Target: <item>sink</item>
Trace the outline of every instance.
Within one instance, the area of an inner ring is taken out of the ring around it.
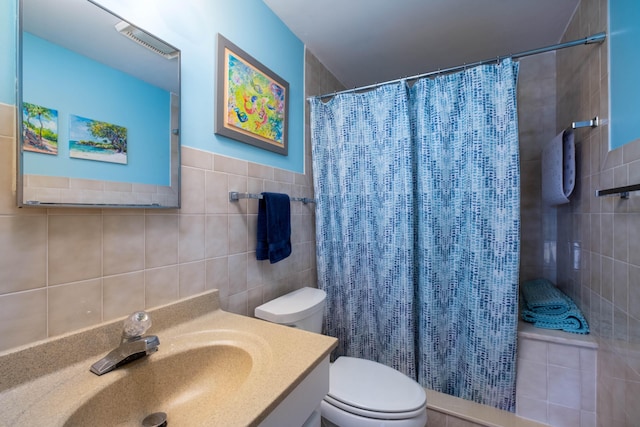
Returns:
[[[168,426],[278,427],[303,424],[328,391],[329,366],[328,355],[338,342],[333,338],[226,312],[220,309],[218,291],[213,290],[149,311],[155,322],[152,334],[161,338],[158,351],[98,377],[90,371],[90,366],[113,349],[122,328],[121,320],[117,320],[66,335],[51,338],[0,356],[0,426],[24,427],[38,425],[55,427],[72,426],[140,426],[147,416],[161,412],[166,413]]]
[[[251,337],[251,344],[235,331],[232,339],[226,339],[218,332],[214,338],[208,334],[191,334],[177,338],[167,345],[163,342],[158,352],[105,375],[101,378],[105,380],[114,373],[119,373],[118,378],[98,389],[79,406],[67,420],[64,426],[141,426],[144,418],[153,413],[166,412],[168,426],[207,425],[211,410],[222,408],[231,400],[238,397],[237,393],[261,368],[260,356],[264,356],[254,344],[261,342],[259,337]]]

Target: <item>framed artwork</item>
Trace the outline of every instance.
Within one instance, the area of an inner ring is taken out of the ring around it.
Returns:
[[[69,120],[69,153],[71,158],[74,158],[122,164],[127,164],[127,129],[124,127],[105,122],[98,121],[74,115],[70,115]]]
[[[54,155],[58,155],[58,112],[59,111],[23,101],[22,108],[23,150],[46,154]]]
[[[288,131],[288,98],[289,84],[224,37],[218,33],[217,95],[216,106],[216,134],[221,135],[283,155],[288,155],[287,135]]]

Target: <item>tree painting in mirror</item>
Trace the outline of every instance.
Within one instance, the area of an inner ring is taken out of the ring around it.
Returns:
[[[70,115],[69,126],[69,147],[70,157],[74,158],[107,162],[123,164],[127,164],[127,128],[109,123],[94,120],[74,115]]]
[[[54,155],[58,155],[58,114],[57,110],[52,109],[29,103],[23,101],[23,150]]]

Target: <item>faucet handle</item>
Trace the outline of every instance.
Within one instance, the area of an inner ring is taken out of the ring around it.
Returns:
[[[137,311],[130,315],[124,322],[122,335],[123,339],[128,339],[142,335],[151,327],[152,323],[151,319],[148,313],[144,311]]]

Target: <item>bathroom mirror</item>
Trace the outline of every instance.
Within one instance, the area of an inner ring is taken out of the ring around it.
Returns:
[[[180,205],[179,180],[180,51],[138,27],[89,0],[20,0],[19,8],[18,109],[17,206],[52,206],[176,208]]]

